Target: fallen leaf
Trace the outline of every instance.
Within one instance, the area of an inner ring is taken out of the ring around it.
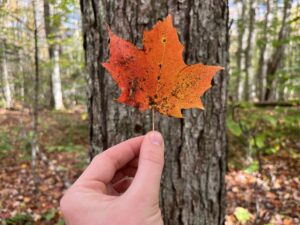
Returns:
[[[291,219],[287,218],[283,220],[283,225],[292,225],[293,223],[293,221]]]
[[[144,48],[140,49],[135,46],[131,43],[122,39],[109,30],[110,44],[110,57],[107,62],[102,64],[110,73],[122,91],[118,99],[119,102],[138,107],[140,111],[152,108],[158,111],[162,114],[182,118],[181,109],[196,108],[202,109],[204,108],[200,99],[200,96],[211,87],[211,81],[213,77],[219,70],[224,69],[220,66],[211,66],[200,64],[188,65],[184,62],[182,57],[183,51],[183,45],[179,42],[178,35],[172,24],[172,16],[170,15],[165,19],[157,23],[152,30],[144,32],[143,44]]]
[[[248,211],[249,210],[241,207],[237,207],[235,210],[234,214],[239,222],[243,224],[244,224],[251,219],[251,213]]]
[[[30,200],[30,197],[24,197],[23,201],[25,202],[23,203],[27,203],[30,202],[31,198]]]

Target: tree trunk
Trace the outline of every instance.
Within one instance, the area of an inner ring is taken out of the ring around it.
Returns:
[[[245,101],[249,101],[250,97],[250,92],[252,92],[252,90],[250,90],[250,81],[252,77],[251,74],[252,76],[251,70],[252,72],[252,44],[254,27],[255,19],[255,15],[254,0],[250,0],[249,3],[249,24],[247,40],[247,47],[246,47],[244,52],[245,56],[245,64],[244,69],[245,73],[244,92],[244,99]]]
[[[267,43],[268,38],[267,36],[268,28],[268,24],[270,9],[270,0],[266,0],[266,11],[264,19],[264,25],[262,33],[261,43],[262,43],[260,47],[259,57],[256,74],[256,90],[259,101],[263,101],[264,93],[264,85],[265,69],[264,71],[265,65],[265,54]]]
[[[25,77],[22,62],[23,64],[22,59],[22,54],[21,49],[19,49],[17,55],[18,69],[18,73],[19,71],[20,75],[19,79],[21,80],[20,83],[20,90],[19,95],[20,93],[20,99],[23,105],[25,101]]]
[[[52,85],[52,91],[54,99],[54,107],[56,110],[60,110],[64,109],[63,99],[61,83],[60,68],[59,60],[60,56],[59,49],[59,45],[57,44],[56,43],[53,47],[53,55],[52,59],[53,63],[53,70],[51,75]]]
[[[207,64],[216,64],[227,67],[228,55],[228,1],[204,1],[183,0],[179,1],[147,1],[121,0],[116,1],[100,0],[81,0],[85,56],[88,74],[88,105],[90,125],[90,140],[91,146],[90,153],[91,157],[109,147],[131,137],[144,134],[151,129],[151,112],[140,113],[137,109],[115,102],[119,92],[115,83],[100,64],[108,58],[108,37],[107,24],[117,34],[141,47],[142,33],[144,29],[149,29],[160,19],[164,18],[170,12],[174,18],[174,24],[179,32],[179,36],[185,47],[184,55],[186,62],[190,64],[200,62]],[[156,129],[162,132],[165,139],[166,151],[166,158],[161,190],[161,207],[166,225],[175,225],[223,224],[225,211],[224,196],[225,187],[224,180],[226,165],[226,143],[225,126],[227,87],[227,73],[224,71],[214,77],[213,86],[205,95],[204,99],[205,111],[195,109],[185,111],[185,119],[179,119],[156,115]]]
[[[2,51],[1,49],[2,55],[2,67],[3,85],[4,93],[6,108],[8,108],[8,109],[12,107],[12,95],[10,85],[9,73],[8,72],[7,64],[5,40],[3,40],[2,47]]]
[[[34,82],[34,92],[33,113],[33,123],[32,146],[31,157],[32,171],[35,184],[39,183],[38,182],[38,179],[36,171],[36,161],[37,155],[39,151],[38,136],[38,121],[39,99],[39,51],[38,38],[37,11],[37,0],[33,0],[32,3],[33,8],[34,30],[34,63],[35,67]]]
[[[52,63],[51,82],[50,86],[52,92],[51,99],[52,97],[51,102],[56,110],[60,110],[64,109],[62,90],[61,83],[60,67],[59,60],[59,44],[58,33],[59,31],[57,25],[55,25],[53,21],[54,11],[53,7],[49,2],[49,0],[44,0],[44,12],[45,30],[48,42],[48,47],[50,59]]]
[[[288,37],[289,31],[289,27],[288,20],[292,3],[292,0],[284,0],[284,4],[283,15],[281,23],[281,27],[279,32],[278,34],[277,45],[274,49],[273,53],[270,58],[267,65],[266,86],[266,90],[264,98],[265,101],[272,101],[277,99],[275,99],[276,79],[276,73],[278,69],[281,66],[283,57],[284,57],[285,45],[284,40]]]
[[[237,24],[238,28],[238,45],[236,53],[236,61],[237,65],[236,72],[236,76],[235,93],[235,100],[240,101],[241,91],[240,83],[241,85],[242,67],[242,63],[243,43],[243,39],[245,31],[245,20],[246,4],[246,0],[242,0],[241,2],[242,5],[241,14],[240,16]]]

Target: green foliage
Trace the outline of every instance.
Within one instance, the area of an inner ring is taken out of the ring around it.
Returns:
[[[5,108],[6,106],[6,104],[4,99],[0,98],[0,108]],[[0,89],[1,87],[1,82],[0,84]]]
[[[10,151],[12,149],[12,145],[9,137],[6,132],[1,132],[1,129],[0,132],[0,158],[4,157],[7,151]]]
[[[245,170],[246,173],[251,174],[258,171],[259,169],[259,165],[258,161],[253,161],[255,162],[251,162],[253,163],[247,168]]]
[[[227,126],[230,132],[235,136],[239,137],[242,133],[242,131],[238,123],[234,122],[230,116],[227,120]]]
[[[241,104],[237,107],[234,107],[229,110],[229,114],[227,120],[230,144],[229,154],[237,154],[234,152],[238,151],[243,154],[243,158],[248,160],[243,167],[246,166],[246,171],[250,173],[257,171],[259,168],[258,160],[260,154],[272,154],[277,153],[281,148],[285,151],[290,150],[286,147],[286,143],[299,139],[300,129],[300,112],[297,108],[289,107],[280,107],[269,109],[257,108],[248,104]]]
[[[237,207],[235,210],[234,214],[239,222],[242,224],[244,224],[251,219],[251,215],[247,209],[241,207]]]
[[[54,208],[51,209],[42,215],[42,218],[46,221],[48,222],[55,218],[56,214],[57,214],[57,210]]]
[[[13,217],[7,219],[3,221],[2,225],[34,225],[34,221],[32,217],[30,216],[32,215],[26,214],[18,214]]]
[[[6,219],[0,224],[4,225],[32,225],[36,224],[33,218],[30,214],[18,214],[14,216]],[[58,210],[54,208],[52,208],[48,210],[48,211],[41,215],[41,221],[44,223],[42,224],[47,224],[64,225],[65,224],[63,219],[62,218],[58,218]]]
[[[65,225],[65,223],[63,219],[62,218],[60,219],[59,220],[55,225]]]
[[[45,26],[40,27],[38,33],[40,53],[39,57],[40,67],[40,89],[39,100],[41,108],[50,108],[52,92],[51,87],[51,72],[53,69],[53,63],[49,56],[48,47],[54,44],[59,45],[60,59],[60,71],[64,101],[66,107],[84,103],[85,101],[85,90],[86,82],[84,74],[83,76],[84,60],[82,41],[80,15],[79,2],[72,0],[65,0],[59,1],[55,0],[47,1],[50,5],[52,15],[45,19],[43,13],[37,15],[39,21],[48,21],[53,29],[47,37],[47,43],[43,39],[44,31]],[[5,48],[7,65],[9,73],[9,80],[11,87],[13,98],[15,104],[20,104],[27,107],[32,105],[34,97],[34,85],[33,78],[35,69],[34,64],[33,14],[32,4],[23,4],[27,1],[21,1],[20,4],[6,4],[0,5],[0,24],[1,36],[5,41]],[[5,107],[4,100],[0,100],[0,108]],[[4,48],[0,48],[0,62],[2,55],[1,53]],[[0,92],[3,90],[0,78]],[[11,5],[17,8],[10,9]]]

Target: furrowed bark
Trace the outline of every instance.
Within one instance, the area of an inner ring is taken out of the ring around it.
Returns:
[[[187,0],[175,1],[147,1],[121,0],[116,1],[96,0],[81,0],[81,6],[83,25],[84,44],[88,83],[88,105],[90,125],[90,140],[91,144],[90,153],[91,157],[111,146],[131,137],[144,134],[152,129],[151,110],[141,113],[135,108],[116,103],[115,99],[119,96],[119,91],[115,83],[100,64],[108,58],[108,39],[107,24],[117,34],[125,39],[129,40],[141,47],[141,43],[143,30],[151,28],[159,19],[163,19],[170,12],[174,18],[174,24],[178,30],[180,39],[185,47],[184,57],[188,64],[199,62],[206,64],[215,64],[227,67],[228,59],[228,2],[212,0],[206,1]],[[218,74],[213,81],[213,87],[203,97],[205,110],[185,110],[185,119],[178,119],[161,116],[157,112],[155,128],[164,135],[166,148],[166,158],[161,190],[161,207],[166,225],[175,225],[223,224],[225,212],[224,195],[225,188],[224,179],[226,164],[226,142],[225,127],[227,84],[227,74],[226,70]]]

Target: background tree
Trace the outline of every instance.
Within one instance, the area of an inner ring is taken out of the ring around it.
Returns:
[[[39,58],[40,62],[40,91],[39,98],[41,107],[49,107],[54,100],[53,93],[57,96],[57,109],[63,106],[69,107],[84,102],[85,96],[85,80],[82,75],[83,69],[83,56],[80,17],[79,4],[74,0],[55,1],[45,0],[36,0],[37,7],[38,35],[40,50]],[[6,66],[8,73],[10,85],[10,90],[13,101],[13,107],[30,107],[34,98],[34,84],[32,81],[32,74],[34,74],[34,40],[34,21],[31,1],[21,0],[11,0],[0,4],[0,36],[1,40],[5,40]],[[0,86],[2,95],[1,101],[6,102],[4,94],[5,87],[3,77],[1,72]],[[53,79],[57,85],[50,86]],[[62,95],[65,97],[63,105],[62,103]],[[47,13],[47,5],[50,9]],[[2,50],[1,52],[0,59],[2,59]],[[3,64],[1,60],[1,69]],[[2,49],[2,41],[1,42],[1,51]]]
[[[1,54],[2,55],[1,59],[1,63],[2,69],[1,67],[3,86],[3,90],[6,104],[6,108],[11,108],[12,104],[12,95],[11,91],[9,75],[7,63],[6,44],[6,40],[4,39],[2,39]]]
[[[281,24],[280,28],[276,42],[274,43],[275,47],[271,56],[268,62],[267,61],[266,83],[266,90],[264,99],[267,101],[271,100],[275,100],[276,91],[276,81],[277,81],[276,77],[276,73],[278,69],[282,66],[282,60],[285,54],[285,49],[286,45],[285,42],[289,34],[289,27],[288,20],[290,15],[290,11],[292,3],[292,0],[284,0],[283,12]]]
[[[237,100],[242,100],[248,102],[256,102],[260,101],[263,105],[267,101],[272,101],[275,105],[280,101],[286,102],[295,99],[299,96],[299,84],[291,74],[299,74],[297,64],[298,59],[295,55],[300,46],[299,35],[299,29],[295,30],[295,26],[299,25],[299,0],[286,0],[282,1],[266,0],[246,0],[237,2],[233,6],[231,12],[233,20],[231,32],[231,48],[230,53],[234,61],[231,60],[232,75],[235,79],[231,80],[229,89],[231,98]],[[291,47],[295,50],[294,53],[288,54],[287,53]],[[241,93],[244,93],[244,98],[240,99]]]
[[[236,76],[234,98],[236,100],[240,100],[241,90],[240,91],[241,84],[240,86],[241,81],[242,71],[242,63],[243,45],[243,41],[245,30],[245,22],[246,4],[246,0],[242,0],[244,1],[240,1],[241,5],[241,10],[240,15],[237,22],[237,29],[238,33],[237,42],[236,58],[236,69],[234,72],[235,78]]]
[[[39,182],[38,181],[36,174],[36,159],[38,152],[39,154],[38,132],[38,122],[39,100],[40,78],[40,73],[39,69],[40,65],[39,52],[40,51],[39,46],[38,28],[37,15],[37,0],[33,0],[32,3],[33,18],[34,24],[33,30],[34,34],[34,67],[35,71],[34,76],[34,92],[33,113],[33,126],[32,149],[31,153],[32,165],[32,169],[35,183]]]
[[[45,30],[47,38],[48,43],[49,55],[51,62],[52,71],[51,73],[50,86],[52,90],[51,93],[51,102],[55,109],[58,110],[64,109],[61,80],[60,67],[60,56],[59,35],[61,22],[61,18],[58,12],[54,12],[59,10],[55,7],[56,1],[43,0],[44,10],[44,14]]]
[[[266,9],[264,17],[264,20],[259,24],[257,25],[263,24],[262,27],[260,34],[260,37],[257,38],[257,43],[259,50],[259,57],[257,65],[256,78],[256,91],[259,101],[263,101],[264,94],[264,90],[265,72],[265,67],[264,69],[265,61],[265,55],[267,44],[268,36],[267,38],[268,30],[269,19],[270,9],[270,0],[266,0],[265,5]]]
[[[106,25],[110,26],[114,32],[141,47],[142,30],[152,27],[157,20],[165,17],[168,13],[172,13],[174,17],[174,23],[185,46],[184,58],[187,63],[191,64],[199,61],[206,64],[218,64],[226,67],[228,58],[227,50],[228,46],[228,10],[226,1],[218,1],[212,4],[208,1],[196,2],[189,0],[177,2],[169,1],[144,2],[130,1],[121,1],[117,4],[113,1],[98,0],[80,1],[82,14],[85,56],[88,72],[88,105],[90,128],[91,157],[110,146],[130,137],[143,134],[151,129],[151,118],[150,113],[141,113],[136,109],[115,103],[118,91],[115,83],[100,64],[108,58],[108,37]],[[212,89],[206,93],[204,99],[205,111],[195,110],[187,110],[183,120],[156,115],[156,128],[164,134],[166,148],[166,160],[161,192],[161,206],[165,224],[224,224],[224,184],[226,145],[225,128],[227,76],[225,71],[215,77]]]
[[[249,13],[248,11],[249,19],[248,18],[249,25],[248,30],[246,47],[244,51],[244,55],[245,61],[244,59],[245,64],[244,69],[245,75],[244,88],[243,99],[249,102],[251,91],[252,93],[252,89],[250,85],[250,79],[252,82],[252,70],[253,72],[252,65],[252,49],[254,33],[255,13],[255,7],[254,0],[250,0],[249,3]]]

